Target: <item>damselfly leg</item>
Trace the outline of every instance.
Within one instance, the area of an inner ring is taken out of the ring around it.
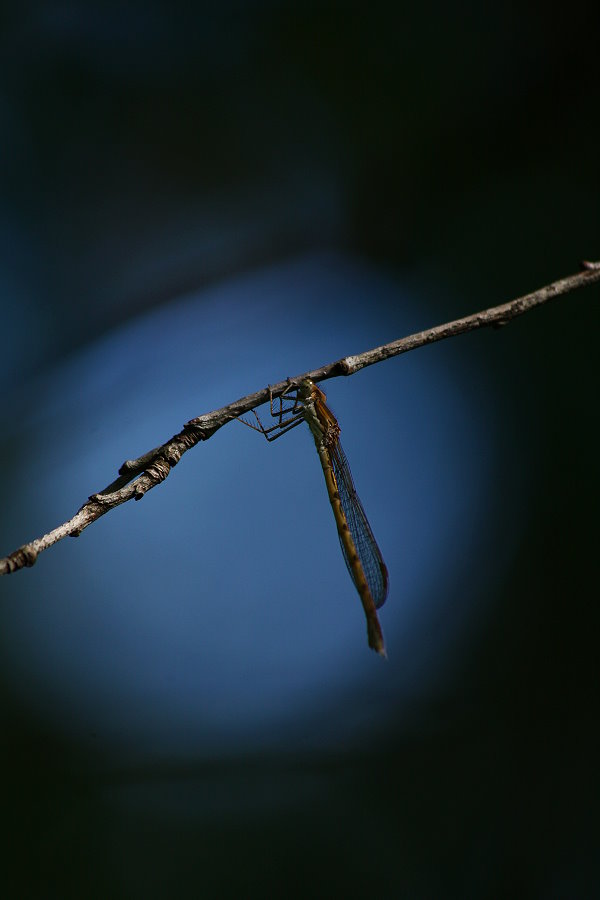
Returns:
[[[238,421],[263,435],[267,441],[272,442],[293,429],[304,420],[303,408],[298,396],[297,388],[290,384],[282,394],[274,399],[270,385],[269,387],[270,415],[278,421],[273,426],[265,428],[255,410],[251,411],[256,420],[256,424],[250,422],[242,417],[238,417]],[[274,403],[278,402],[278,408],[274,408]],[[286,402],[293,405],[285,405]]]

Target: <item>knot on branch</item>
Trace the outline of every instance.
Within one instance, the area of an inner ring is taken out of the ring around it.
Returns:
[[[7,556],[5,562],[5,573],[10,574],[25,567],[30,567],[34,565],[38,556],[38,552],[32,544],[26,544],[16,550]]]
[[[195,434],[197,440],[204,440],[207,433],[212,433],[211,427],[213,423],[214,416],[210,415],[202,415],[189,420],[184,426],[184,436],[187,435],[191,436]]]
[[[156,483],[159,483],[166,479],[170,471],[171,466],[167,459],[160,457],[153,462],[153,464],[146,469],[146,475]]]
[[[499,329],[507,325],[511,320],[512,316],[508,313],[504,313],[498,315],[492,322],[492,329]]]
[[[187,450],[201,442],[207,440],[227,422],[236,418],[238,414],[232,412],[223,417],[216,418],[215,414],[205,416],[201,416],[191,420],[184,425],[184,429],[178,436],[178,440],[180,440],[184,446],[184,450]]]
[[[337,375],[346,376],[353,375],[356,370],[356,358],[352,356],[348,356],[341,359],[336,362],[331,369],[331,375],[335,378]]]
[[[138,461],[133,459],[128,459],[130,460],[125,460],[118,470],[119,475],[126,474],[131,471],[135,471]]]
[[[165,448],[164,455],[165,460],[166,460],[171,468],[177,465],[180,460],[183,453],[187,448],[183,448],[178,444],[170,444]]]
[[[169,474],[171,469],[171,465],[169,461],[163,457],[157,457],[152,464],[145,471],[146,479],[140,480],[136,483],[134,496],[136,500],[141,499],[148,490],[165,480]]]

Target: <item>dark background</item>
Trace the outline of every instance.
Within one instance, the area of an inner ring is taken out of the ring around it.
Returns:
[[[49,3],[22,5],[2,17],[0,82],[3,441],[3,553],[34,534],[11,531],[9,495],[21,416],[47,372],[113,329],[150,310],[169,310],[177,298],[306,254],[332,253],[380,267],[421,296],[420,328],[509,299],[575,271],[581,258],[599,258],[597,21],[594,4],[570,4],[557,13],[543,4],[483,6],[467,3],[449,13],[444,3],[391,11],[383,5],[226,3],[190,11],[149,3],[97,7]],[[5,896],[23,897],[318,896],[377,897],[589,897],[598,892],[597,675],[595,376],[598,288],[570,295],[490,336],[469,335],[472,369],[499,386],[491,410],[499,443],[495,480],[502,495],[522,454],[528,459],[524,506],[499,511],[496,538],[515,527],[519,545],[480,599],[491,611],[444,676],[407,709],[396,701],[359,740],[322,749],[289,739],[285,751],[252,749],[150,759],[85,747],[62,726],[22,703],[8,675],[3,688],[2,744]],[[189,409],[189,418],[265,384],[258,367],[234,394]],[[45,561],[2,584],[2,604],[9,610],[15,581],[43,575]],[[276,328],[291,331],[300,312],[283,298]],[[343,703],[359,709],[372,695],[357,682]],[[178,429],[185,414],[178,412],[140,451]],[[327,361],[307,346],[305,368]],[[3,638],[18,653],[9,618]],[[484,565],[494,569],[494,547],[489,544]],[[389,401],[403,385],[396,373]]]

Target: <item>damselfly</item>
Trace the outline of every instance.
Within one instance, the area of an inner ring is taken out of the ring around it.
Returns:
[[[257,414],[253,411],[257,425],[240,419],[243,423],[260,432],[270,441],[277,439],[303,421],[308,423],[318,452],[345,562],[361,600],[366,617],[369,646],[382,656],[386,656],[384,641],[376,610],[385,603],[388,590],[388,573],[365,513],[356,491],[348,463],[340,442],[340,426],[326,403],[326,394],[308,378],[298,382],[294,396],[288,392],[279,397],[279,410],[274,410],[271,396],[271,414],[279,420],[271,428],[264,428]],[[293,405],[284,407],[284,397]]]

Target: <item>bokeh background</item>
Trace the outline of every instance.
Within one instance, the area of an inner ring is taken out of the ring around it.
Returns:
[[[34,568],[0,581],[4,895],[12,897],[591,897],[600,889],[597,847],[597,496],[596,457],[598,288],[567,296],[501,329],[452,339],[326,385],[361,496],[390,571],[391,593],[381,615],[390,657],[386,664],[367,649],[363,614],[342,560],[312,438],[301,428],[272,445],[234,422],[185,457],[164,485],[44,554]],[[97,5],[25,3],[4,14],[0,34],[0,234],[2,554],[52,528],[113,479],[120,463],[165,440],[191,418],[285,377],[532,290],[576,270],[581,258],[599,259],[597,12],[594,5],[446,5],[220,3],[190,10],[153,2]]]

